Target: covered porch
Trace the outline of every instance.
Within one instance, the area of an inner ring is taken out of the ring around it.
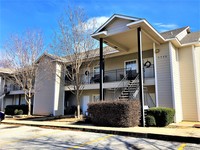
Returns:
[[[155,78],[155,90],[156,107],[158,102],[157,95],[157,85],[156,62],[156,53],[158,50],[156,49],[156,45],[158,45],[163,42],[164,42],[164,39],[145,19],[129,17],[129,16],[118,15],[114,15],[98,29],[92,34],[92,37],[98,40],[99,40],[100,49],[100,86],[99,92],[100,94],[100,100],[104,100],[104,85],[105,73],[104,69],[106,65],[105,61],[104,60],[104,53],[103,48],[104,50],[104,45],[102,44],[106,44],[118,50],[123,53],[129,54],[135,52],[139,53],[137,59],[138,63],[138,74],[139,98],[141,102],[141,108],[142,120],[141,125],[144,126],[144,70],[144,65],[142,53],[143,51],[152,49],[153,51],[154,66]]]

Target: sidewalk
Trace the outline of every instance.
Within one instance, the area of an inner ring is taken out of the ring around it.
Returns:
[[[90,125],[78,125],[70,123],[64,122],[44,121],[40,121],[20,120],[8,120],[6,119],[2,121],[2,123],[9,124],[16,124],[32,126],[42,126],[55,127],[71,129],[84,131],[93,132],[103,133],[120,135],[137,137],[163,140],[172,141],[183,142],[192,143],[196,143],[200,144],[200,128],[192,128],[192,127],[195,123],[188,123],[190,122],[181,123],[185,125],[183,127],[180,122],[180,124],[172,124],[171,123],[170,128],[166,128],[146,127],[132,127],[126,128],[106,127],[102,127]],[[199,122],[195,124],[200,124]]]

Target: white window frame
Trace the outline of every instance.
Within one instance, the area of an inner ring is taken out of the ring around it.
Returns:
[[[133,60],[128,60],[124,61],[124,75],[126,75],[126,64],[127,62],[136,61],[136,71],[138,74],[138,60],[136,59],[131,59]]]
[[[100,72],[100,66],[98,65],[94,66],[93,67],[93,78],[95,74],[95,68],[99,67],[99,74]]]
[[[99,94],[92,94],[92,102],[96,102],[101,100],[99,99],[100,100],[95,101],[94,97],[97,96],[99,96],[100,99],[100,96]]]

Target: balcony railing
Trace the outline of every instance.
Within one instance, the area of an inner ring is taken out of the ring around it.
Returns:
[[[110,70],[104,72],[104,80],[105,84],[107,82],[112,82],[121,81],[125,76],[127,80],[132,80],[137,74],[138,73],[134,70],[128,70],[124,68],[120,69]],[[81,79],[82,83],[87,84],[92,84],[99,83],[100,81],[100,75],[98,74],[81,74]],[[144,68],[144,78],[153,78],[154,76],[154,67],[152,64],[151,67],[147,68]],[[66,80],[66,85],[71,85],[72,83],[71,81],[67,80],[67,77]]]
[[[12,91],[22,90],[22,88],[20,88],[20,87],[16,85],[11,84],[7,86],[6,84],[4,87],[4,93],[6,93]]]
[[[151,66],[148,68],[144,68],[144,78],[154,78],[155,77],[154,66],[152,63]]]

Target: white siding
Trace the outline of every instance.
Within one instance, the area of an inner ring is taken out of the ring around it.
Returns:
[[[33,114],[42,115],[46,115],[53,114],[54,112],[54,99],[55,81],[55,74],[53,75],[52,73],[51,67],[49,66],[48,59],[44,58],[39,64],[39,68],[37,74],[35,82],[35,90],[34,101]],[[52,66],[53,68],[53,65]]]
[[[194,67],[195,79],[196,93],[197,109],[198,117],[198,121],[200,121],[200,47],[193,47]]]
[[[196,96],[195,81],[193,63],[192,46],[187,46],[189,47],[184,47],[180,49],[179,50],[180,69],[181,88],[182,105],[183,113],[183,120],[193,121],[197,121],[197,107]]]
[[[157,73],[157,77],[158,95],[158,106],[167,107],[173,107],[172,100],[171,80],[170,64],[169,49],[169,45],[170,44],[166,43],[156,47],[160,50],[160,52],[156,54],[156,59]]]
[[[187,30],[183,30],[182,32],[177,35],[177,37],[179,41],[183,39],[188,33],[187,34]]]
[[[169,45],[170,53],[171,69],[172,86],[172,92],[173,106],[176,111],[175,114],[175,122],[181,122],[182,120],[182,104],[181,95],[180,78],[179,61],[178,53],[178,49],[174,47],[170,42]]]
[[[61,65],[57,64],[56,65],[56,72],[57,72],[55,76],[56,81],[55,82],[55,88],[54,103],[54,116],[63,115],[64,115],[64,87],[60,78],[62,76],[61,73],[62,73],[61,70],[62,69]]]
[[[0,77],[0,110],[3,111],[4,109],[4,108],[3,104],[4,106],[3,102],[4,100],[2,96],[1,98],[1,96],[4,91],[4,83],[5,79],[4,81],[2,77]]]
[[[126,25],[131,22],[131,21],[123,19],[118,19],[114,21],[113,21],[107,26],[106,31],[107,29],[108,34],[114,34],[118,32],[122,32],[129,29]]]

